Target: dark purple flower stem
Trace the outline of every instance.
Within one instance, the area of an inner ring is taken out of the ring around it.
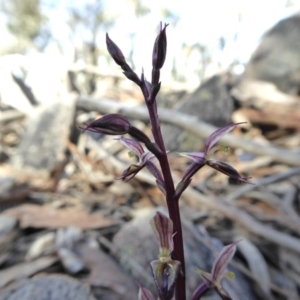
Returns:
[[[175,235],[174,236],[174,250],[172,255],[172,259],[180,261],[182,270],[182,274],[178,278],[176,284],[176,299],[184,300],[186,299],[185,288],[185,266],[184,253],[182,231],[180,214],[179,205],[179,197],[175,197],[175,191],[173,179],[171,173],[170,167],[161,131],[160,124],[157,112],[156,100],[152,101],[147,101],[148,95],[143,92],[146,90],[141,87],[141,89],[144,95],[148,110],[152,129],[152,131],[155,142],[161,150],[160,154],[156,154],[158,160],[160,164],[161,169],[165,184],[166,196],[166,200],[170,218],[172,221]]]

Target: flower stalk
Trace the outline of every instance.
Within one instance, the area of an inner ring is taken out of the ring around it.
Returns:
[[[84,127],[82,131],[90,131],[104,134],[121,136],[125,134],[130,135],[133,139],[122,137],[117,139],[133,154],[139,158],[138,163],[130,165],[117,179],[128,181],[134,177],[139,171],[145,168],[150,172],[155,179],[158,187],[164,193],[169,214],[169,218],[158,212],[150,224],[159,243],[159,254],[158,259],[151,262],[152,272],[160,300],[186,300],[185,281],[185,266],[183,240],[179,204],[179,199],[181,195],[191,182],[193,175],[206,165],[215,169],[234,179],[248,183],[248,177],[242,177],[234,168],[223,162],[211,158],[211,154],[216,144],[224,135],[232,130],[241,123],[232,124],[219,129],[208,138],[203,152],[178,153],[182,156],[188,157],[193,161],[175,188],[165,145],[161,130],[158,114],[156,97],[161,87],[160,76],[160,70],[164,64],[167,52],[167,44],[166,31],[168,24],[161,25],[154,44],[152,56],[152,71],[151,82],[148,82],[145,78],[143,69],[140,78],[129,66],[120,48],[110,38],[106,33],[106,42],[108,51],[113,59],[122,69],[125,76],[139,86],[144,97],[148,112],[154,142],[143,132],[134,126],[125,118],[118,114],[110,114],[92,122]],[[215,263],[211,274],[203,271],[198,271],[204,282],[198,286],[193,295],[193,300],[199,300],[209,289],[214,288],[219,294],[222,299],[226,299],[226,295],[221,292],[220,285],[220,279],[224,274],[224,270],[234,254],[236,247],[235,243],[224,248]],[[138,299],[145,300],[152,300],[156,298],[147,289],[140,287]],[[159,167],[155,166],[158,161]]]

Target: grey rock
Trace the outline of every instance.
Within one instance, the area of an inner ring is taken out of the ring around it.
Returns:
[[[95,300],[90,290],[87,286],[83,284],[79,281],[70,277],[62,275],[52,275],[48,276],[44,275],[40,275],[32,279],[24,280],[18,283],[13,284],[10,286],[0,291],[0,300],[68,300]]]
[[[21,142],[18,147],[16,155],[12,159],[12,163],[17,170],[28,171],[41,171],[52,172],[61,165],[65,158],[66,142],[71,133],[71,129],[74,123],[75,102],[71,100],[63,102],[59,101],[48,105],[43,105],[37,108],[28,120],[27,126]]]
[[[192,115],[198,117],[200,120],[216,126],[221,127],[230,123],[231,117],[233,110],[233,100],[228,92],[226,76],[220,75],[216,75],[206,81],[202,84],[190,95],[178,105],[175,108],[176,111]],[[194,135],[184,131],[178,127],[167,125],[163,125],[162,130],[167,149],[171,151],[197,151],[203,146],[204,142]]]
[[[300,13],[280,21],[263,36],[260,44],[253,54],[245,69],[244,78],[253,79],[272,82],[283,92],[293,95],[299,95],[300,91],[300,21]]]
[[[17,223],[17,220],[11,217],[3,215],[0,215],[0,236],[8,234],[14,229]]]

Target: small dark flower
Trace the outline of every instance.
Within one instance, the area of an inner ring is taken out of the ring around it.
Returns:
[[[197,272],[203,279],[204,283],[198,286],[193,295],[191,299],[199,299],[210,289],[214,288],[222,299],[230,299],[229,297],[221,292],[221,286],[220,281],[225,277],[230,279],[234,279],[234,274],[231,272],[225,272],[226,269],[229,263],[232,259],[236,251],[236,246],[240,241],[240,240],[224,247],[223,248],[214,262],[211,273],[208,273],[199,269],[198,268]]]
[[[154,277],[155,282],[160,299],[164,300],[168,300],[172,299],[174,293],[174,289],[177,278],[181,270],[181,266],[180,261],[172,260],[171,255],[173,251],[174,247],[173,238],[173,221],[163,214],[158,211],[155,216],[151,219],[150,223],[153,231],[159,243],[159,259],[151,262],[151,266]]]
[[[179,261],[171,260],[167,263],[162,262],[159,260],[155,260],[150,263],[156,286],[159,297],[159,299],[164,300],[169,300],[173,299],[174,291],[175,286],[177,278],[181,270],[181,265]]]
[[[156,158],[153,154],[149,152],[145,152],[141,144],[138,142],[132,139],[124,138],[120,138],[119,140],[125,147],[129,149],[131,153],[135,154],[139,159],[139,160],[138,164],[133,164],[123,172],[123,174],[119,177],[116,179],[121,179],[125,181],[128,181],[134,177],[139,171],[145,167],[148,169],[155,178],[159,184],[158,186],[164,187],[164,181],[160,171],[158,169],[155,165]]]
[[[94,121],[89,124],[84,128],[83,127],[83,132],[87,130],[90,131],[104,134],[113,135],[122,135],[128,133],[129,130],[131,126],[128,120],[122,116],[118,114],[108,114],[101,118]]]
[[[164,27],[165,28],[162,28],[162,24],[160,24],[160,31],[155,41],[153,51],[152,60],[152,64],[154,69],[161,69],[165,61],[167,49],[166,29],[168,25],[169,24],[165,24]]]
[[[252,177],[242,177],[234,168],[227,164],[218,160],[214,159],[209,159],[210,154],[214,148],[215,144],[227,133],[234,129],[238,125],[246,122],[240,122],[242,123],[237,123],[226,126],[219,129],[209,136],[205,144],[204,152],[202,152],[178,153],[182,156],[188,157],[194,161],[194,162],[186,172],[184,176],[182,181],[185,181],[191,178],[191,176],[195,174],[199,169],[205,165],[207,165],[219,171],[228,176],[241,182],[250,183],[248,180]]]

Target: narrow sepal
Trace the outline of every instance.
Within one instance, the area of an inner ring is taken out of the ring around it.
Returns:
[[[144,150],[142,146],[136,141],[132,139],[126,138],[121,138],[119,139],[118,139],[123,145],[140,158],[141,158],[144,152]]]
[[[177,153],[181,156],[186,157],[193,160],[196,163],[201,164],[205,164],[205,153],[201,152],[180,152],[182,153]]]
[[[224,135],[228,133],[232,130],[238,125],[246,123],[247,122],[239,122],[241,123],[236,123],[228,125],[217,130],[209,136],[206,142],[204,152],[206,156],[214,146]]]
[[[160,186],[165,188],[165,184],[161,173],[154,163],[152,161],[148,160],[145,163],[146,168],[148,169],[150,173],[154,176],[157,182],[159,182]],[[154,157],[156,160],[155,156]]]
[[[118,114],[108,114],[99,119],[95,120],[89,124],[84,128],[82,128],[84,133],[86,130],[90,131],[104,134],[113,135],[122,135],[128,133],[129,130],[131,125],[130,124],[128,120],[122,116]]]
[[[133,178],[140,170],[144,168],[144,165],[138,165],[132,164],[122,173],[123,174],[115,179],[120,180],[122,180],[126,182],[127,182]]]
[[[172,220],[163,214],[159,212],[156,212],[156,214],[150,221],[151,226],[154,233],[159,243],[160,247],[160,255],[162,251],[166,252],[166,256],[169,252],[170,255],[173,250],[174,245],[173,244],[173,224]]]
[[[231,166],[223,162],[213,159],[206,161],[206,164],[213,168],[230,177],[240,182],[248,183],[253,184],[247,180],[251,178],[252,177],[242,177],[238,172],[238,171]]]
[[[212,275],[214,280],[218,280],[223,276],[225,275],[225,272],[224,272],[227,267],[229,263],[232,259],[236,251],[237,245],[240,241],[240,240],[224,247],[223,248],[219,254],[213,265],[212,271]]]

